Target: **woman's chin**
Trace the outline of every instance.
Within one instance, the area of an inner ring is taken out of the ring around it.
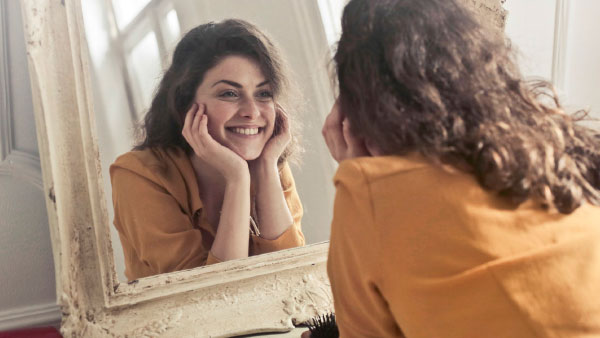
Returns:
[[[261,152],[251,151],[236,151],[236,154],[246,161],[251,161],[255,160],[259,158],[261,154]]]
[[[259,158],[264,148],[264,144],[261,146],[257,144],[248,145],[242,144],[241,146],[237,144],[234,143],[224,144],[223,145],[231,150],[243,159],[247,161],[251,161],[255,160]]]

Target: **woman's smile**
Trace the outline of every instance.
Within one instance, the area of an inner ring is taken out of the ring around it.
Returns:
[[[264,131],[264,128],[258,127],[227,127],[226,130],[232,133],[237,134],[236,136],[256,136],[260,133]]]

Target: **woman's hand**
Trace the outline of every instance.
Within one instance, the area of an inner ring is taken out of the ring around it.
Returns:
[[[362,139],[356,137],[351,133],[349,120],[343,116],[339,109],[338,101],[332,107],[330,114],[327,117],[322,130],[323,136],[331,154],[336,161],[339,162],[349,158],[364,156],[372,156],[375,151],[370,152]]]
[[[215,141],[209,133],[207,128],[208,118],[205,105],[200,106],[195,102],[186,115],[182,134],[197,156],[204,162],[208,164],[222,174],[227,181],[238,178],[241,176],[249,174],[247,162],[233,151]]]
[[[276,165],[279,158],[283,153],[291,140],[291,134],[289,126],[289,121],[286,113],[282,107],[277,103],[275,109],[279,111],[279,115],[281,119],[281,127],[278,134],[272,136],[267,142],[260,156],[257,160],[263,161],[263,164],[272,165]]]
[[[267,142],[259,158],[248,162],[250,170],[252,181],[255,186],[255,195],[256,209],[259,227],[261,233],[260,236],[266,239],[275,239],[285,232],[289,227],[293,225],[294,221],[286,201],[282,188],[279,170],[277,163],[279,158],[285,150],[291,139],[291,135],[289,127],[289,122],[286,113],[278,104],[275,109],[279,110],[279,115],[281,119],[281,127],[278,133],[273,135]]]

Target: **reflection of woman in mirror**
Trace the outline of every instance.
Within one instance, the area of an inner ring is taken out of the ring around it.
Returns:
[[[342,337],[553,337],[600,336],[600,133],[582,126],[560,106],[547,82],[533,86],[523,80],[504,37],[476,21],[460,0],[351,0],[344,10],[341,37],[335,57],[340,95],[322,130],[334,158],[341,162],[335,177],[336,195],[328,264],[338,325]]]
[[[114,223],[119,232],[125,255],[126,275],[129,280],[151,275],[195,267],[303,245],[304,239],[300,226],[302,209],[287,160],[292,153],[295,141],[291,131],[290,118],[283,109],[288,83],[282,59],[272,42],[254,26],[240,20],[228,20],[217,24],[209,23],[195,28],[185,35],[176,47],[171,65],[164,75],[144,121],[144,139],[130,152],[120,156],[110,168],[115,216]]]

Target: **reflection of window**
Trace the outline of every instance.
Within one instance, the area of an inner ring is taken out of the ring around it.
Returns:
[[[328,42],[331,46],[337,42],[341,33],[341,17],[343,8],[347,2],[347,0],[318,0],[318,4],[323,22],[323,26],[325,31]]]
[[[161,26],[165,28],[164,34],[165,38],[164,39],[167,46],[173,46],[175,42],[179,39],[180,33],[181,35],[179,21],[175,10],[171,9],[164,18]]]
[[[121,0],[113,0],[112,5],[114,9],[116,21],[118,28],[121,29],[125,28],[140,12],[149,2],[151,0],[129,0],[125,1]]]
[[[167,57],[180,35],[180,26],[177,14],[170,0],[112,0],[112,11],[109,11],[109,17],[112,13],[114,47],[121,53],[123,76],[125,80],[129,103],[134,119],[138,120],[148,108],[167,61]]]
[[[160,74],[161,70],[160,63],[160,56],[156,36],[154,32],[148,32],[133,48],[127,56],[127,63],[133,82],[132,86],[139,91],[141,104],[147,107],[151,101],[152,97],[152,92],[157,84],[157,78]]]

